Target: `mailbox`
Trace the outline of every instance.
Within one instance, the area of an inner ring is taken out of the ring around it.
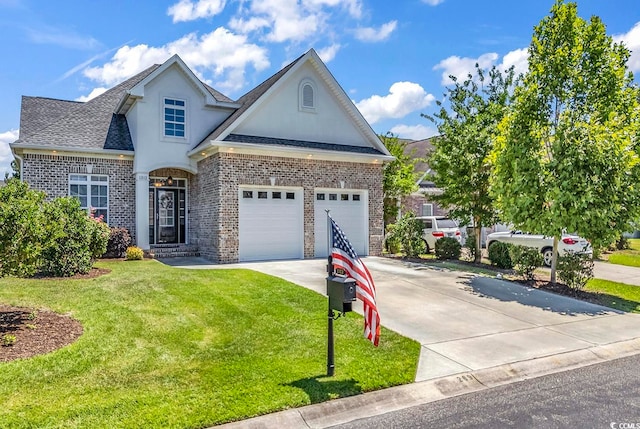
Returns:
[[[341,313],[344,313],[352,311],[352,302],[356,300],[356,282],[354,279],[336,276],[329,276],[327,279],[327,294],[329,298],[329,308],[337,311]]]

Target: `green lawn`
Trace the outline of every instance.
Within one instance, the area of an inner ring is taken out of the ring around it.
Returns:
[[[640,267],[640,239],[629,239],[631,249],[627,250],[616,251],[608,256],[607,260],[610,263],[635,267]]]
[[[640,286],[631,285],[600,279],[590,279],[585,289],[587,291],[600,293],[600,301],[602,305],[621,310],[627,312],[640,313]]]
[[[29,359],[0,363],[0,426],[16,428],[197,428],[410,382],[414,379],[420,348],[419,344],[383,328],[380,346],[376,348],[362,337],[362,317],[353,313],[335,322],[336,376],[325,378],[326,360],[327,299],[320,295],[282,280],[247,270],[187,270],[168,267],[155,261],[117,262],[99,262],[100,267],[111,269],[111,274],[88,280],[42,280],[0,279],[0,302],[9,305],[51,309],[60,313],[70,314],[82,323],[85,333],[73,344],[55,352]]]

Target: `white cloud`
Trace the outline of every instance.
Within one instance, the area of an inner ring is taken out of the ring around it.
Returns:
[[[521,49],[517,49],[506,54],[503,58],[502,63],[499,68],[500,72],[506,70],[512,66],[514,66],[515,75],[523,74],[527,72],[528,68],[528,48],[523,48]]]
[[[381,41],[386,40],[397,27],[397,22],[398,21],[394,20],[384,24],[378,29],[367,27],[359,28],[355,30],[355,35],[356,39],[366,42],[377,42]]]
[[[98,48],[101,44],[94,38],[86,35],[82,35],[60,28],[45,25],[41,25],[36,28],[27,28],[26,31],[27,35],[32,42],[40,44],[46,44],[55,45],[70,49],[85,50],[90,50]]]
[[[173,22],[193,21],[202,18],[208,18],[216,15],[223,11],[226,1],[224,0],[199,0],[195,2],[188,0],[180,0],[179,2],[169,7],[167,11],[168,15],[173,17]]]
[[[640,71],[640,22],[637,22],[631,30],[623,34],[614,35],[613,38],[615,42],[623,42],[626,47],[632,52],[627,64],[629,68],[632,72],[636,72]]]
[[[444,0],[422,0],[422,2],[431,6],[435,6],[444,2]]]
[[[360,18],[362,15],[362,4],[360,0],[304,0],[304,4],[305,3],[310,6],[327,6],[334,7],[341,6],[347,9],[350,15],[354,18]]]
[[[436,99],[432,94],[428,94],[419,84],[410,82],[396,82],[390,87],[389,94],[385,96],[374,95],[368,98],[356,103],[356,105],[366,119],[371,124],[387,118],[400,118],[412,112],[428,106]]]
[[[90,100],[102,94],[107,91],[108,88],[101,87],[97,87],[92,90],[89,94],[85,96],[81,96],[75,99],[74,101],[85,102]]]
[[[341,46],[340,44],[332,44],[332,45],[317,51],[318,55],[322,60],[325,63],[327,63],[334,59]]]
[[[481,68],[490,68],[498,58],[498,53],[486,53],[477,58],[475,58],[452,56],[441,61],[432,69],[436,70],[443,69],[441,83],[443,85],[449,85],[453,83],[453,81],[449,76],[453,75],[459,80],[464,80],[469,73],[473,73],[475,70],[475,64],[478,63]]]
[[[222,26],[212,32],[199,37],[193,32],[179,39],[159,47],[151,47],[147,45],[125,46],[119,49],[108,63],[100,67],[85,68],[84,75],[91,79],[108,86],[118,83],[153,64],[161,64],[176,52],[201,79],[206,80],[206,75],[213,75],[216,87],[222,90],[233,90],[240,89],[244,84],[244,72],[247,67],[252,67],[258,71],[266,69],[270,65],[266,49],[248,42],[246,35],[233,34]]]
[[[438,130],[434,127],[427,126],[423,125],[408,125],[400,124],[391,128],[390,132],[400,138],[416,140],[422,140],[433,136],[438,135]]]
[[[0,134],[0,180],[3,180],[5,176],[5,173],[11,173],[12,171],[10,164],[14,159],[9,146],[9,143],[11,143],[18,139],[19,135],[19,130],[13,129],[6,132]]]

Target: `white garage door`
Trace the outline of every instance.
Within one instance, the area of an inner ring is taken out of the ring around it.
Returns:
[[[315,257],[326,257],[328,253],[327,240],[327,223],[325,210],[329,209],[331,216],[346,235],[359,256],[368,255],[369,220],[368,215],[368,192],[364,190],[324,189],[316,189],[314,197],[314,207],[315,225],[314,229],[315,239]]]
[[[273,187],[239,187],[239,261],[246,261],[303,258],[303,196],[302,189],[281,188]]]

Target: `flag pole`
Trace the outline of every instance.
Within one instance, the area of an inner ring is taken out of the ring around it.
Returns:
[[[333,311],[328,303],[328,325],[327,348],[327,376],[332,377],[335,371],[334,354],[333,314]],[[333,270],[331,253],[333,245],[332,240],[332,228],[330,210],[326,209],[327,219],[327,240],[328,260],[327,271],[329,277],[333,276]]]

